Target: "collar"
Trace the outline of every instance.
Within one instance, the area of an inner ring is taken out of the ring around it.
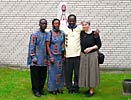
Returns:
[[[60,32],[60,30],[55,29],[54,27],[53,30],[55,32]]]
[[[71,26],[68,25],[68,27],[70,30],[71,28],[72,30]],[[76,25],[72,27],[74,28],[73,29],[74,29],[78,26]]]
[[[86,32],[87,34],[91,34],[92,32],[91,28],[90,31]]]
[[[44,29],[44,31],[40,29],[37,30],[42,33],[46,33]]]

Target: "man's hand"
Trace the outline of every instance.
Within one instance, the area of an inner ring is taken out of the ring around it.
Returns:
[[[99,29],[96,29],[96,31],[94,31],[94,37],[97,38],[98,38],[100,32]]]
[[[37,58],[35,56],[32,60],[33,64],[37,64]]]

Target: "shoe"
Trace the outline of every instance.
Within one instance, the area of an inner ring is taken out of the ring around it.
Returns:
[[[79,88],[77,85],[75,86],[72,87],[74,93],[79,93]]]
[[[63,90],[60,89],[60,91],[58,88],[57,93],[63,94]]]
[[[41,96],[42,95],[46,95],[44,91],[40,91]]]
[[[89,97],[93,96],[95,94],[93,93],[88,92],[86,96]]]
[[[88,94],[90,92],[90,88],[87,92]]]
[[[37,97],[40,97],[42,95],[38,92],[36,92],[33,94]]]
[[[71,94],[73,93],[73,90],[68,90],[68,93]]]
[[[86,91],[83,93],[86,94],[90,92],[90,90]]]
[[[74,93],[80,93],[79,90],[80,89],[76,89],[75,88]]]
[[[51,92],[53,95],[57,95],[57,91],[53,91]]]

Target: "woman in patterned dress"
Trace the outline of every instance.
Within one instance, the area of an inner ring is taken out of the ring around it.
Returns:
[[[49,56],[48,67],[48,91],[51,92],[51,93],[56,95],[58,93],[63,93],[62,89],[64,86],[64,81],[62,60],[63,60],[62,55],[62,51],[64,47],[65,35],[63,31],[59,30],[60,22],[60,20],[58,19],[54,19],[52,22],[52,26],[53,26],[52,30],[47,34],[46,40],[47,52]]]

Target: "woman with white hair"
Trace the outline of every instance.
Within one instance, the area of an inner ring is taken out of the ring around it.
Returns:
[[[99,34],[100,33],[96,31],[92,31],[90,27],[90,22],[83,21],[82,23],[83,31],[82,30],[80,34],[81,50],[81,58],[80,62],[79,77],[79,87],[84,87],[89,88],[89,89],[86,96],[89,97],[93,96],[94,94],[94,89],[99,83],[100,78],[99,75],[100,75],[98,59],[98,49],[100,49],[101,45],[101,40]]]

